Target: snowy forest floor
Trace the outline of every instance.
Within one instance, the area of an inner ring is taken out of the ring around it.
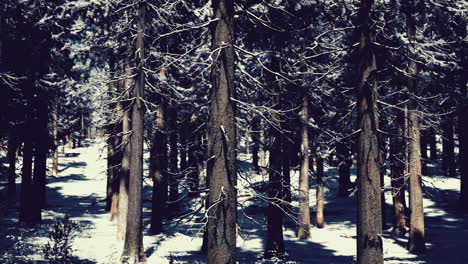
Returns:
[[[60,167],[59,177],[48,177],[47,192],[48,208],[42,212],[43,223],[32,228],[24,227],[18,224],[18,204],[8,210],[6,216],[0,218],[0,263],[44,263],[42,249],[48,240],[48,235],[54,219],[62,218],[67,214],[76,225],[76,237],[73,241],[73,254],[76,258],[76,263],[118,263],[124,242],[116,240],[116,221],[111,222],[109,213],[104,210],[104,202],[106,186],[106,154],[105,142],[98,140],[87,140],[82,148],[67,150],[67,154],[59,156]],[[239,198],[242,206],[238,214],[240,233],[238,240],[238,263],[353,263],[356,247],[355,235],[356,203],[355,197],[337,198],[337,170],[329,167],[326,172],[326,197],[325,214],[326,226],[322,229],[312,228],[312,237],[308,240],[297,240],[295,236],[296,226],[293,220],[285,220],[285,245],[289,257],[285,260],[263,260],[262,255],[264,246],[265,226],[264,203],[253,200],[246,201]],[[456,201],[459,191],[459,178],[443,177],[436,164],[429,164],[429,176],[424,176],[424,203],[428,252],[421,256],[409,254],[405,248],[408,237],[394,237],[389,234],[384,234],[384,245],[385,263],[446,263],[457,264],[468,263],[468,215],[457,212]],[[206,258],[198,253],[202,243],[203,212],[198,212],[192,217],[187,217],[180,221],[175,217],[165,222],[165,233],[160,235],[150,235],[147,231],[149,226],[151,202],[144,202],[144,245],[149,263],[161,264],[168,263],[206,263]],[[177,213],[182,214],[188,210],[199,207],[201,198],[186,198]],[[315,182],[311,181],[311,219],[315,219]],[[387,209],[387,223],[391,227],[391,195],[388,191],[386,195]],[[250,193],[244,179],[239,182],[240,194]],[[145,185],[145,200],[151,200],[151,188],[148,181]],[[249,157],[243,154],[240,163],[242,169],[248,168]],[[239,178],[250,178],[254,182],[262,177],[258,175],[249,175],[245,169],[246,174]],[[297,184],[297,173],[292,173],[293,187]]]

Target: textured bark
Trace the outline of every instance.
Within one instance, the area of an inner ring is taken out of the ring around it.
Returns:
[[[209,183],[208,206],[207,211],[208,219],[206,228],[208,260],[208,264],[236,264],[236,240],[237,194],[236,186],[237,182],[236,151],[236,145],[235,103],[230,99],[235,97],[235,54],[233,45],[235,40],[233,27],[234,17],[234,6],[232,0],[218,0],[213,2],[214,18],[218,20],[213,27],[212,38],[213,62],[211,70],[211,82],[212,86],[208,127],[208,162],[207,171]]]
[[[152,211],[150,231],[154,234],[158,234],[163,231],[162,226],[165,213],[165,208],[168,194],[167,177],[168,162],[167,155],[168,151],[165,133],[166,119],[166,104],[162,101],[158,106],[155,126],[156,128],[150,154],[150,176],[153,181],[152,206]]]
[[[146,258],[144,254],[142,227],[142,198],[143,176],[143,124],[144,106],[141,99],[144,97],[145,77],[143,66],[145,57],[144,52],[144,40],[146,7],[145,3],[140,3],[138,9],[137,31],[135,48],[136,52],[136,74],[134,88],[134,100],[132,108],[132,121],[131,148],[129,183],[128,211],[127,222],[127,226],[125,238],[124,249],[122,255],[122,263],[137,263],[146,262]]]
[[[53,118],[53,131],[54,147],[53,151],[52,170],[52,175],[54,176],[58,176],[59,171],[58,164],[58,149],[59,145],[58,136],[58,109],[54,109]]]
[[[128,211],[129,209],[129,192],[130,162],[132,149],[130,136],[132,132],[132,127],[130,113],[128,108],[128,104],[125,100],[131,98],[130,89],[133,81],[128,77],[132,75],[132,66],[129,58],[131,51],[130,41],[127,39],[127,53],[125,59],[120,62],[120,73],[128,78],[119,81],[119,92],[123,94],[124,101],[119,102],[117,105],[117,113],[122,113],[122,135],[121,140],[122,142],[121,165],[118,182],[118,212],[117,235],[117,240],[123,240],[126,236]]]
[[[410,252],[421,253],[425,251],[425,238],[424,221],[423,202],[421,180],[422,180],[420,138],[420,118],[418,114],[418,104],[415,97],[418,93],[416,85],[416,78],[418,69],[415,61],[410,57],[407,70],[408,74],[407,84],[409,96],[408,106],[409,138],[408,146],[409,178],[410,214],[410,226],[408,248]],[[407,10],[406,16],[407,22],[407,34],[409,41],[408,47],[410,56],[415,54],[415,45],[416,27],[414,19],[414,2],[410,1],[411,5]]]
[[[397,114],[395,136],[391,138],[390,147],[390,158],[391,180],[393,203],[393,232],[401,235],[407,232],[405,213],[406,206],[405,197],[405,178],[404,174],[405,170],[405,149],[404,120],[404,113],[400,111]]]
[[[372,45],[374,39],[371,29],[371,21],[369,17],[374,5],[373,0],[361,0],[361,4],[358,14],[359,23],[361,26],[359,30],[359,44],[357,53],[359,81],[357,89],[357,98],[358,122],[360,130],[357,148],[357,177],[358,199],[357,234],[357,263],[362,264],[374,263],[373,264],[383,263],[382,235],[380,167],[379,161],[378,128],[377,87],[376,70],[377,72],[376,60]]]
[[[324,215],[324,166],[324,162],[322,157],[317,157],[316,184],[316,227],[319,228],[323,228],[325,224]]]
[[[309,138],[308,131],[309,131],[307,123],[309,118],[308,108],[308,101],[307,90],[303,99],[302,108],[300,115],[301,119],[301,161],[299,181],[299,216],[298,214],[299,227],[297,235],[299,239],[306,239],[310,237],[310,217],[309,194]]]

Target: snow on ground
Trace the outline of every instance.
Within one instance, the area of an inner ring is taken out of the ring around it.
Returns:
[[[104,203],[106,183],[105,142],[98,140],[85,142],[85,147],[67,151],[66,155],[60,155],[60,175],[56,178],[49,178],[47,188],[48,209],[43,211],[43,224],[33,228],[21,227],[17,222],[17,206],[9,210],[6,216],[0,219],[0,263],[41,263],[43,259],[42,249],[48,240],[47,236],[53,220],[68,215],[77,225],[77,235],[73,243],[74,254],[77,258],[77,263],[118,263],[124,242],[115,240],[116,222],[111,222],[109,214],[104,211]],[[312,237],[308,240],[296,240],[295,235],[296,228],[293,220],[285,220],[285,243],[289,258],[285,260],[274,260],[266,261],[261,258],[264,246],[265,230],[264,203],[244,197],[239,198],[243,208],[239,212],[238,263],[353,263],[356,247],[355,235],[356,197],[336,198],[337,180],[337,172],[335,168],[328,168],[326,182],[326,207],[325,211],[326,225],[323,229],[312,228]],[[446,263],[457,264],[468,263],[465,251],[468,247],[468,230],[467,215],[456,212],[456,200],[459,190],[459,179],[442,176],[424,176],[426,226],[428,253],[421,256],[409,254],[405,248],[407,237],[393,237],[388,234],[384,234],[384,250],[386,263]],[[178,222],[179,216],[165,222],[165,234],[155,236],[147,233],[150,215],[150,203],[144,202],[144,246],[149,263],[161,264],[170,263],[206,263],[206,258],[198,253],[202,242],[203,215],[201,211]],[[255,183],[261,179],[261,175],[251,174],[241,174],[239,185],[240,194],[253,194],[248,189],[248,182]],[[190,202],[178,209],[177,214],[181,215],[202,206],[201,198],[191,198]],[[315,219],[315,201],[314,180],[311,184],[311,220]],[[243,171],[247,171],[249,156],[241,153],[239,164]],[[391,196],[388,191],[386,197],[388,215],[387,221],[391,226]],[[429,175],[442,175],[434,164],[429,165]],[[145,201],[151,198],[151,186],[147,183],[145,187]],[[292,182],[297,183],[298,173],[292,173]]]

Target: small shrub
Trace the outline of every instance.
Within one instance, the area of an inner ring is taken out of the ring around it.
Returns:
[[[68,216],[65,216],[63,219],[55,220],[49,233],[49,240],[43,249],[44,259],[51,263],[64,264],[73,263],[73,255],[72,242],[76,235],[76,224],[69,220]]]

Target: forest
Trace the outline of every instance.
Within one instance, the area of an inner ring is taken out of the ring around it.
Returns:
[[[406,263],[468,263],[468,51],[467,24],[468,2],[464,0],[39,0],[1,0],[0,13],[0,263],[147,263],[272,264],[321,263],[393,264]]]

